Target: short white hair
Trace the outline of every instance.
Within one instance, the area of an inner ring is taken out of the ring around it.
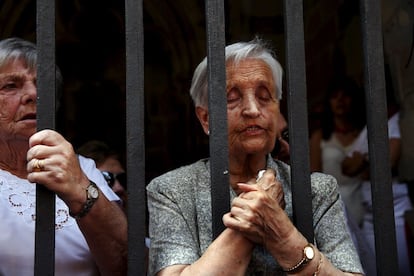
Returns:
[[[225,48],[225,63],[235,62],[236,64],[241,61],[247,59],[257,59],[266,63],[272,71],[275,85],[276,97],[280,100],[282,97],[282,87],[283,69],[270,48],[259,38],[255,38],[254,40],[247,42],[240,42],[229,45]],[[195,106],[201,106],[207,108],[208,106],[208,87],[207,64],[207,57],[205,57],[195,70],[193,76],[190,90],[190,94],[193,100]]]
[[[35,44],[25,40],[15,37],[11,37],[13,38],[8,38],[0,41],[0,68],[6,65],[15,60],[21,60],[25,62],[27,67],[31,71],[36,71],[37,53]]]

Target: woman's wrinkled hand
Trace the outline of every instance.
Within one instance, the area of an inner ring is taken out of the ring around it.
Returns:
[[[89,182],[88,179],[81,169],[77,156],[71,144],[55,131],[51,130],[43,130],[33,134],[29,140],[29,149],[27,153],[27,161],[28,181],[41,184],[53,191],[65,201],[67,202],[84,200],[85,195],[84,191]]]
[[[282,209],[285,209],[285,205],[284,194],[281,184],[276,180],[276,172],[272,169],[262,170],[262,175],[256,179],[256,185],[264,190],[270,197],[275,199],[278,201],[279,205]],[[247,187],[243,187],[248,189],[249,190],[250,185]],[[239,187],[240,187],[246,184],[240,184]]]
[[[284,211],[285,205],[284,194],[281,183],[276,178],[274,170],[268,169],[257,182],[252,181],[247,183],[240,183],[238,186],[242,193],[232,201],[230,212],[223,217],[223,221],[225,226],[241,232],[246,238],[255,243],[265,245],[271,236],[273,240],[280,240],[289,235],[294,227]]]

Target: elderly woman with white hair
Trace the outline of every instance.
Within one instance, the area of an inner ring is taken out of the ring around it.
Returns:
[[[127,220],[118,203],[119,199],[106,184],[105,180],[93,161],[76,155],[71,144],[55,131],[51,130],[37,131],[37,100],[36,73],[37,51],[33,43],[17,38],[11,38],[0,41],[0,222],[0,275],[34,275],[35,235],[36,204],[42,204],[36,201],[36,183],[56,193],[55,224],[55,275],[125,275],[127,254]]]
[[[260,39],[245,43],[236,43],[226,47],[226,86],[229,148],[229,186],[231,197],[231,211],[223,216],[225,229],[213,242],[210,185],[210,159],[204,159],[169,172],[152,180],[147,187],[151,241],[149,270],[152,275],[285,275],[285,273],[299,275],[359,275],[363,273],[359,259],[348,231],[336,182],[333,177],[319,173],[312,174],[311,181],[313,222],[315,239],[309,242],[292,223],[292,196],[289,165],[270,157],[276,139],[281,135],[278,117],[280,113],[279,104],[282,93],[282,68],[271,52]],[[195,71],[190,92],[194,102],[197,116],[205,133],[209,135],[209,119],[207,81],[207,62],[205,58]],[[256,181],[257,173],[265,169],[263,176]]]

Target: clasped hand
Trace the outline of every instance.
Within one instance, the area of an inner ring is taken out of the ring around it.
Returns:
[[[246,183],[239,183],[238,186],[242,193],[232,201],[230,212],[223,216],[223,221],[226,227],[239,231],[248,239],[252,242],[257,244],[261,244],[266,247],[267,243],[271,240],[275,240],[279,242],[291,231],[291,224],[289,219],[284,211],[285,205],[284,194],[281,183],[276,178],[275,171],[271,169],[267,169],[261,178],[257,182],[253,180]]]

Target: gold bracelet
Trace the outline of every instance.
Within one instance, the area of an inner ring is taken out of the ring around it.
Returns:
[[[313,276],[317,276],[319,274],[323,261],[323,255],[320,251],[320,258],[317,268],[318,269],[314,272]]]

